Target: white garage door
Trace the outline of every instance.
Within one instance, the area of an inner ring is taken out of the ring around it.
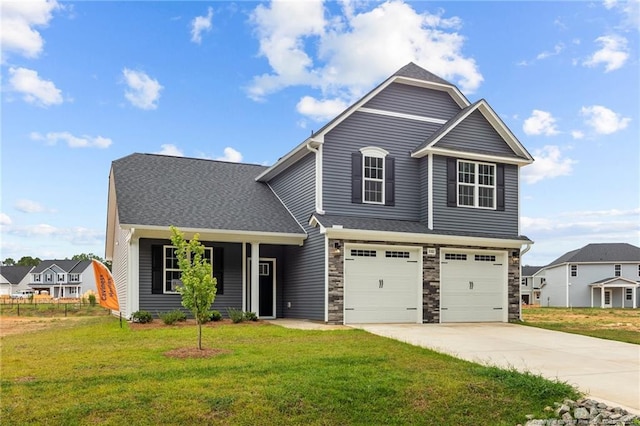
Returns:
[[[346,246],[344,272],[345,276],[344,289],[345,323],[411,323],[422,322],[422,312],[421,293],[419,289],[421,285],[422,265],[418,250],[395,247],[353,246]]]
[[[440,283],[441,293],[441,322],[483,322],[506,321],[506,290],[507,286],[505,257],[504,253],[484,252],[448,252],[443,250],[441,256],[441,279]]]

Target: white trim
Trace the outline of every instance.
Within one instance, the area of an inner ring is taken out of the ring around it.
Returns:
[[[532,242],[527,240],[516,240],[505,238],[495,238],[481,237],[415,233],[384,231],[363,230],[339,228],[333,227],[320,229],[320,233],[325,235],[331,239],[346,239],[370,241],[381,241],[422,244],[445,244],[470,246],[488,246],[510,248],[520,248],[524,245]]]
[[[314,148],[309,144],[306,145],[307,150],[314,153],[315,167],[314,179],[315,195],[315,211],[320,214],[324,214],[323,208],[322,197],[322,144],[318,148]]]
[[[389,153],[389,152],[381,148],[373,146],[368,146],[360,149],[361,156],[362,180],[362,204],[368,204],[385,205],[386,169],[386,157]],[[365,170],[366,166],[366,158],[374,158],[382,160],[382,168],[381,170],[382,178],[373,178],[365,176],[366,172]],[[366,181],[373,182],[380,182],[381,186],[381,201],[370,201],[366,200]]]
[[[281,204],[287,211],[298,225],[302,231],[306,234],[306,232],[304,228],[296,218],[289,208],[283,201],[277,193],[276,193],[268,182],[265,182],[267,186],[278,200]]]
[[[415,115],[389,111],[370,108],[361,107],[356,111],[366,113],[405,119],[424,122],[432,123],[441,125],[446,123],[447,120]]]
[[[427,157],[428,177],[427,176],[428,194],[428,204],[427,208],[428,220],[428,229],[433,230],[434,226],[434,222],[433,195],[433,154],[429,153]]]
[[[243,242],[242,245],[241,256],[242,254],[242,271],[241,275],[242,285],[242,310],[247,311],[247,265],[246,242]]]
[[[456,203],[457,207],[490,210],[497,210],[497,165],[493,163],[471,161],[464,159],[458,159],[456,162]],[[475,183],[471,184],[460,182],[460,163],[474,164],[474,170],[473,175]],[[492,167],[493,171],[492,177],[493,179],[493,185],[484,185],[480,184],[480,175],[479,166],[482,165]],[[474,187],[473,205],[460,204],[460,186]],[[480,188],[491,188],[493,191],[493,205],[490,207],[480,206],[479,200],[480,196]]]
[[[251,242],[251,254],[249,259],[250,267],[250,297],[249,310],[255,313],[258,317],[260,316],[259,309],[259,262],[260,258],[259,253],[259,243],[255,242]]]
[[[329,303],[328,299],[329,295],[329,255],[330,257],[329,248],[329,239],[325,234],[324,239],[324,301],[325,299],[324,308],[324,321],[327,322],[329,321]]]
[[[162,252],[163,263],[162,267],[163,273],[162,281],[163,287],[163,294],[181,294],[177,291],[171,291],[167,290],[167,283],[166,281],[167,271],[171,271],[173,272],[177,271],[181,271],[179,267],[177,268],[167,268],[167,248],[172,249],[170,248],[177,249],[176,245],[170,244],[166,244],[162,246],[163,248],[163,254]],[[207,259],[212,268],[211,271],[213,278],[213,270],[214,266],[213,263],[214,251],[213,247],[208,246],[204,246],[205,253],[210,251],[210,256],[207,257]]]
[[[133,313],[139,310],[140,293],[139,290],[139,237],[134,235],[135,229],[132,229],[130,234],[128,236],[129,241],[128,266],[128,284],[129,293],[127,299],[127,304],[129,304],[131,310],[125,314],[129,316]]]
[[[512,157],[507,157],[463,151],[454,150],[445,148],[435,147],[427,150],[421,155],[411,154],[411,158],[421,158],[429,154],[434,154],[449,157],[453,157],[478,161],[491,162],[517,165],[521,166],[530,164],[532,162],[521,159]]]
[[[302,245],[307,236],[306,234],[269,232],[234,230],[216,230],[200,228],[180,228],[185,235],[185,238],[190,239],[196,233],[200,234],[200,241],[237,242],[239,243],[247,240],[257,241],[266,244],[291,245]],[[164,226],[148,225],[121,224],[121,228],[125,229],[130,228],[135,228],[139,238],[158,238],[167,239],[169,234],[169,228]]]

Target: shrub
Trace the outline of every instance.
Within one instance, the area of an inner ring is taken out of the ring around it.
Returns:
[[[93,294],[89,294],[88,299],[89,303],[91,307],[95,307],[96,305],[96,296]]]
[[[222,320],[222,315],[219,311],[215,310],[211,310],[213,311],[210,311],[210,320],[216,322]]]
[[[227,312],[233,323],[239,323],[243,321],[244,319],[244,314],[242,310],[230,307],[227,307]]]
[[[245,321],[257,321],[258,319],[256,313],[252,312],[244,312],[243,316]]]
[[[131,317],[132,322],[137,323],[149,323],[153,321],[153,318],[151,314],[147,311],[141,310],[142,311],[137,311],[132,314]]]
[[[172,311],[160,314],[160,317],[166,325],[171,325],[177,322],[179,322],[186,321],[186,317],[185,313],[177,309]]]

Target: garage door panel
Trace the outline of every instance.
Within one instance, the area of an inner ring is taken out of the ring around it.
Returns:
[[[421,271],[421,267],[418,263],[418,250],[406,250],[395,247],[387,248],[364,246],[346,250],[345,261],[345,323],[417,322],[419,305],[419,290]]]

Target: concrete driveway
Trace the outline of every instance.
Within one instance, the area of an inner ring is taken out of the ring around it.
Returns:
[[[506,323],[466,323],[461,324],[361,324],[352,326],[369,332],[458,357],[469,361],[525,371],[551,379],[556,379],[570,383],[592,398],[640,415],[640,346],[636,345]]]

